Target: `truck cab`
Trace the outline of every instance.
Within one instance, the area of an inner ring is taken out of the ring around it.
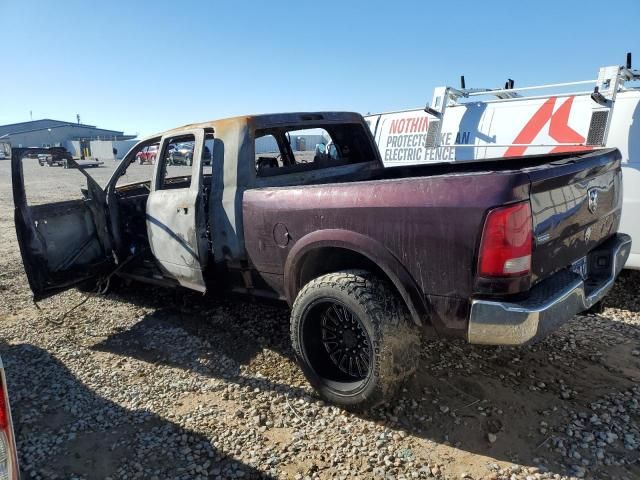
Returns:
[[[246,189],[277,185],[283,186],[317,182],[336,175],[345,176],[380,167],[381,163],[360,115],[340,112],[321,112],[240,117],[179,128],[144,139],[130,150],[103,189],[81,168],[88,182],[82,199],[63,203],[29,207],[22,174],[21,158],[27,151],[31,156],[47,149],[16,150],[13,173],[17,225],[31,287],[37,301],[91,278],[97,278],[113,269],[118,269],[118,274],[169,286],[181,285],[202,292],[206,290],[204,272],[208,263],[238,265],[247,260],[244,244],[241,197]],[[290,133],[321,127],[331,130],[341,139],[343,154],[340,158],[322,154],[310,155],[306,152],[295,152],[290,143]],[[158,160],[152,165],[139,164],[140,153],[153,148]],[[175,163],[175,151],[190,145],[191,162]],[[255,152],[255,145],[268,140],[281,153]]]

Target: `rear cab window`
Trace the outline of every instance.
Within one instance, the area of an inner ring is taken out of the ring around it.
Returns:
[[[256,175],[260,177],[278,175],[309,170],[320,169],[365,162],[372,161],[375,157],[371,149],[371,142],[362,126],[358,124],[341,124],[321,126],[306,129],[281,127],[260,130],[256,131],[255,147]]]

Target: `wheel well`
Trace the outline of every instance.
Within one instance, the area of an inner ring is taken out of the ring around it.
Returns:
[[[321,247],[308,252],[302,259],[296,286],[296,293],[305,285],[313,279],[325,274],[342,270],[355,269],[360,269],[368,271],[375,274],[378,278],[386,280],[398,297],[406,305],[405,301],[394,283],[383,270],[374,262],[364,255],[349,249],[337,247]]]

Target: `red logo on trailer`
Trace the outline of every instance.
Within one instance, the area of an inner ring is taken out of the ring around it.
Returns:
[[[547,123],[549,123],[549,136],[560,143],[584,143],[586,139],[568,125],[568,121],[573,101],[575,97],[571,96],[554,112],[554,106],[558,97],[551,97],[538,109],[515,139],[513,143],[518,144],[531,144]],[[592,150],[593,147],[584,145],[580,146],[560,145],[551,150],[549,153],[558,153],[562,152]],[[520,156],[524,154],[528,146],[510,146],[505,153],[505,157]]]
[[[407,133],[426,132],[428,131],[428,123],[429,121],[427,116],[423,116],[421,117],[393,119],[391,122],[389,134],[392,135]]]

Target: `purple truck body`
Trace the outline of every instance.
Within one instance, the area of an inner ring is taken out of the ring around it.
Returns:
[[[370,299],[384,291],[384,298],[397,298],[393,312],[406,309],[414,327],[482,344],[519,345],[541,337],[578,313],[595,305],[607,294],[630,252],[630,237],[617,233],[622,205],[620,154],[615,149],[466,162],[384,168],[370,132],[360,115],[340,112],[315,112],[241,117],[182,127],[142,141],[130,151],[104,190],[89,177],[84,201],[30,207],[26,201],[19,148],[14,152],[12,169],[17,232],[27,276],[36,299],[44,298],[82,282],[116,275],[166,286],[182,285],[200,291],[227,289],[248,294],[280,298],[293,306],[292,329],[292,344],[321,341],[330,350],[327,333],[304,328],[306,302],[329,284],[362,285]],[[529,215],[530,265],[522,275],[480,275],[478,256],[490,211],[514,205],[526,205]],[[143,148],[160,144],[152,180],[116,188],[116,182]],[[289,132],[319,128],[331,136],[332,153],[319,143],[312,162],[296,161]],[[171,144],[193,141],[193,164],[184,176],[167,179],[165,170]],[[267,157],[256,152],[256,139],[271,135],[278,144],[278,156]],[[347,310],[329,320],[330,307],[321,315],[322,323],[359,317],[346,307],[352,299],[336,299],[334,304]],[[364,367],[351,357],[348,370],[339,360],[340,375],[356,375]],[[315,386],[324,385],[310,366],[305,372]],[[363,331],[340,339],[351,345],[364,335]],[[328,387],[326,398],[341,403],[343,398]],[[371,402],[387,394],[357,394]],[[334,286],[337,297],[351,288]],[[210,157],[212,172],[204,173],[203,166]],[[301,364],[311,365],[300,346]],[[321,300],[309,300],[310,309]]]
[[[620,217],[619,162],[614,151],[604,153],[583,155],[580,161],[561,165],[549,165],[550,158],[513,159],[492,165],[490,173],[482,163],[467,167],[467,172],[454,170],[439,174],[436,167],[405,167],[398,178],[383,179],[398,175],[372,174],[373,180],[347,183],[266,188],[246,191],[243,200],[245,243],[248,255],[257,271],[272,276],[272,287],[291,303],[302,286],[320,271],[329,271],[346,258],[327,263],[327,254],[338,249],[353,251],[372,260],[395,282],[418,322],[432,325],[441,333],[465,337],[471,298],[478,295],[524,294],[533,285],[580,258],[616,232]],[[523,282],[521,278],[481,279],[476,276],[477,252],[485,216],[489,208],[535,198],[534,218],[541,218],[550,205],[541,200],[557,196],[567,199],[582,196],[594,183],[603,184],[601,217],[595,221],[586,204],[574,201],[564,204],[553,204],[554,214],[546,221],[535,224],[536,237],[549,234],[548,240],[533,252],[533,276]],[[588,228],[596,231],[585,242],[584,231]],[[305,261],[314,261],[314,265],[304,272]],[[519,167],[532,164],[540,165],[526,167],[526,173]],[[321,255],[316,249],[325,249]]]

